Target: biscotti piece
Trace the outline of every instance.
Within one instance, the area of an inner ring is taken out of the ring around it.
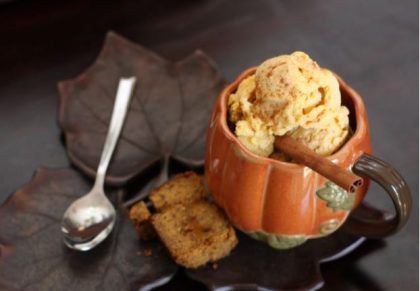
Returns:
[[[129,218],[134,222],[136,230],[140,238],[144,240],[150,240],[156,237],[156,233],[153,227],[150,222],[151,214],[146,205],[142,200],[132,206],[129,213]]]
[[[195,201],[202,199],[207,196],[204,186],[200,177],[195,173],[191,171],[187,171],[189,172],[182,173],[175,176],[165,183],[156,189],[152,191],[149,198],[158,212],[165,208],[172,205],[180,203],[185,204],[189,204]]]
[[[199,200],[189,205],[179,204],[173,206],[166,209],[163,212],[152,215],[151,221],[157,233],[169,251],[174,260],[179,264],[189,268],[196,268],[209,262],[213,262],[227,256],[230,252],[238,243],[235,231],[223,213],[213,204],[203,200]]]

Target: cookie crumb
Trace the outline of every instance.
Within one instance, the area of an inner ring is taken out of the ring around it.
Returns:
[[[146,250],[138,251],[135,253],[139,256],[143,256],[148,257],[152,255],[152,249],[144,249]]]
[[[140,201],[132,206],[129,213],[129,217],[133,222],[140,239],[147,241],[153,240],[157,236],[149,220],[151,216],[151,214],[144,201]]]
[[[216,270],[220,267],[219,266],[217,263],[213,263],[212,266],[213,269]]]

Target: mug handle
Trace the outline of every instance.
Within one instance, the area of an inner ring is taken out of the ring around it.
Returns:
[[[384,216],[380,218],[364,217],[357,217],[351,214],[344,226],[345,230],[353,234],[370,238],[382,238],[394,234],[404,227],[408,220],[411,211],[412,201],[409,187],[401,175],[397,172],[395,168],[378,158],[368,154],[363,154],[352,167],[352,171],[356,174],[362,177],[367,178],[379,184],[385,190],[392,200],[395,208],[395,214],[391,216]]]

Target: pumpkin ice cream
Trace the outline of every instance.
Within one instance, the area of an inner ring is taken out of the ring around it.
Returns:
[[[295,52],[290,55],[282,55],[263,62],[257,69],[255,75],[248,77],[241,82],[236,92],[230,96],[228,101],[230,121],[235,124],[235,133],[242,144],[255,154],[267,157],[273,153],[273,147],[275,136],[289,135],[298,140],[319,154],[325,156],[332,154],[345,142],[349,132],[348,108],[341,106],[341,96],[338,82],[333,73],[326,69],[320,67],[306,54],[302,52]]]

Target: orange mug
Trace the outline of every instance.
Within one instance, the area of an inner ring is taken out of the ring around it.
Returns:
[[[406,182],[394,168],[385,162],[371,155],[370,136],[365,108],[361,97],[338,76],[343,103],[350,111],[350,124],[354,133],[344,145],[335,153],[327,158],[343,168],[350,169],[356,174],[364,178],[364,184],[354,193],[349,193],[312,170],[299,164],[285,162],[256,155],[243,146],[228,126],[227,119],[227,104],[230,94],[234,92],[242,80],[255,73],[256,68],[250,68],[242,73],[237,79],[222,91],[214,106],[207,134],[206,145],[205,180],[216,203],[224,209],[231,222],[240,230],[254,238],[266,242],[271,246],[278,249],[286,249],[298,246],[308,240],[325,236],[334,232],[347,220],[345,226],[348,231],[361,236],[372,237],[382,237],[390,235],[401,229],[407,222],[411,208],[411,194]],[[394,216],[375,220],[355,217],[349,215],[360,203],[366,194],[370,180],[377,182],[392,199],[396,212]]]

